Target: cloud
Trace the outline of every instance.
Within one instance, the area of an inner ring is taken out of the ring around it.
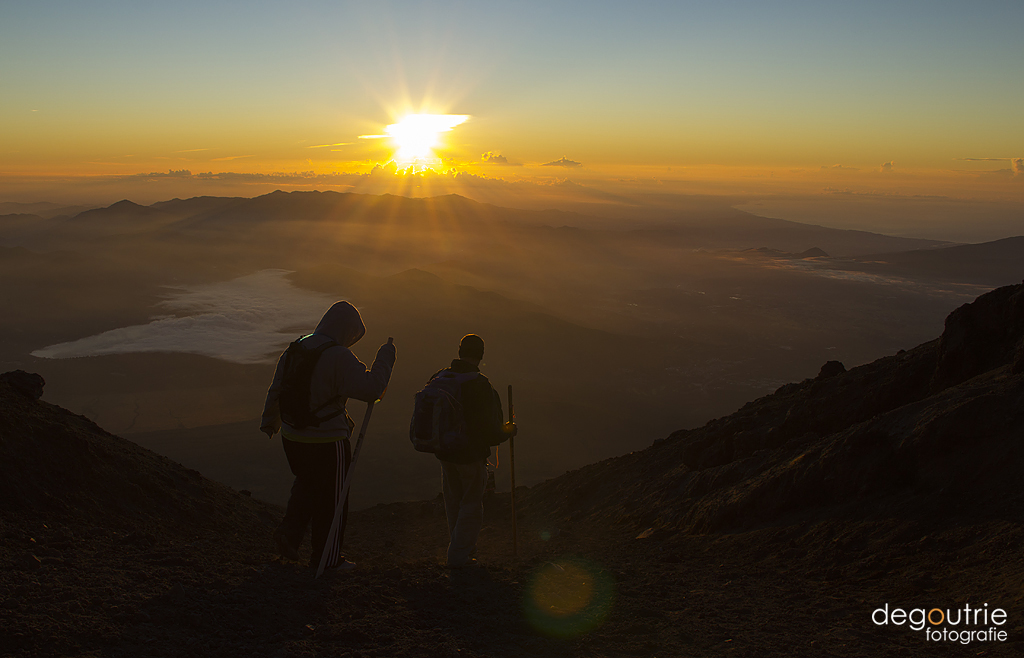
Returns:
[[[176,178],[188,178],[192,177],[191,171],[186,169],[180,170],[170,170],[167,172],[152,172],[147,174],[143,173],[126,176],[125,178]]]
[[[890,161],[883,163],[880,167],[880,172],[891,172],[893,169],[894,161]]]
[[[216,158],[212,159],[212,161],[226,161],[245,158],[255,157],[254,153],[249,155],[227,156],[226,157]]]
[[[554,161],[542,164],[541,166],[554,166],[570,168],[581,167],[582,163],[569,160],[564,155],[561,159]]]
[[[321,148],[332,147],[350,145],[353,143],[335,143],[333,144],[325,144],[308,146],[307,148]],[[369,136],[361,136],[361,138],[365,137]]]
[[[522,167],[523,163],[509,162],[505,156],[497,152],[489,151],[481,155],[481,161],[488,164],[516,167]]]
[[[272,363],[294,337],[296,326],[313,327],[327,308],[335,301],[335,297],[296,288],[287,281],[287,270],[262,271],[230,281],[180,288],[172,298],[160,303],[162,307],[180,315],[160,317],[147,324],[118,328],[74,341],[56,344],[33,352],[34,356],[44,358],[63,358],[137,352],[181,352],[199,354],[243,364]]]
[[[378,177],[385,174],[394,175],[398,172],[398,166],[394,160],[392,160],[382,165],[378,163],[373,168],[369,174],[369,177]]]
[[[966,157],[962,158],[954,158],[958,161],[987,162],[1006,162],[1010,163],[1010,168],[1004,169],[990,170],[979,172],[981,175],[990,176],[1017,176],[1024,175],[1024,158],[998,157]]]
[[[314,171],[261,173],[229,172],[200,172],[194,174],[186,169],[161,172],[141,173],[106,177],[112,181],[132,181],[165,179],[169,178],[188,179],[196,181],[218,181],[229,183],[276,185],[305,185],[348,186],[365,175],[344,173],[318,174]]]
[[[389,135],[384,134],[386,135],[360,135],[359,134],[358,139],[383,139],[389,137]]]
[[[495,164],[508,164],[507,158],[499,153],[489,151],[482,154],[480,159],[484,162]]]
[[[855,171],[859,171],[859,169],[855,167],[851,167],[840,164],[836,164],[828,166],[825,165],[821,166],[821,170],[825,171],[828,170],[840,170]]]
[[[209,148],[197,148],[195,149],[188,149],[184,150],[172,151],[175,153],[183,153],[198,152],[212,150]],[[128,157],[130,156],[126,156],[124,157]]]

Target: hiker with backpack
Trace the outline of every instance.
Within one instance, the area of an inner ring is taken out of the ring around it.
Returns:
[[[504,422],[500,397],[479,369],[484,352],[484,341],[476,334],[467,334],[461,341],[457,358],[449,367],[436,372],[417,397],[409,436],[417,450],[434,453],[441,463],[443,495],[450,537],[446,567],[460,568],[475,564],[474,552],[482,523],[484,495],[488,476],[487,463],[493,447],[516,435],[516,424]]]
[[[356,566],[340,555],[349,499],[340,500],[352,455],[349,439],[355,426],[345,409],[349,397],[371,403],[381,397],[388,385],[396,358],[395,347],[391,341],[379,348],[369,370],[349,349],[365,334],[365,328],[357,309],[349,302],[339,301],[329,308],[313,332],[294,341],[279,359],[273,381],[268,391],[260,429],[270,437],[280,430],[286,457],[295,478],[284,519],[274,534],[275,545],[282,556],[296,561],[307,527],[311,526],[312,556],[309,564],[316,568],[323,552],[327,551],[326,568],[346,570]],[[338,505],[343,506],[340,526],[329,546],[325,546]]]

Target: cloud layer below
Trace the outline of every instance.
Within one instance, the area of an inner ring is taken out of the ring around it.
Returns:
[[[335,299],[327,295],[296,288],[287,281],[287,270],[269,269],[229,281],[179,288],[159,306],[173,314],[155,318],[148,324],[119,328],[74,341],[56,344],[33,352],[33,356],[54,359],[138,352],[183,352],[203,355],[243,364],[271,363],[298,334],[312,329]]]

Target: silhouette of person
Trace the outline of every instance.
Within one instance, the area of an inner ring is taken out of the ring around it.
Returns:
[[[469,443],[468,447],[456,452],[435,455],[441,462],[443,494],[450,541],[447,552],[447,567],[460,568],[475,563],[474,555],[483,515],[483,500],[487,479],[487,461],[491,453],[490,447],[495,446],[515,435],[517,429],[514,423],[504,423],[500,397],[482,373],[477,377],[462,384],[461,396]],[[478,372],[484,353],[484,341],[478,335],[468,334],[461,339],[457,358],[452,361],[450,367],[436,372],[431,379],[446,371],[458,373]]]
[[[341,555],[341,548],[348,511],[348,497],[343,501],[339,500],[351,458],[350,436],[355,425],[344,407],[349,398],[370,402],[378,399],[387,387],[396,358],[395,346],[389,343],[379,347],[370,370],[348,349],[364,336],[365,327],[357,309],[347,301],[339,301],[329,308],[313,332],[299,340],[303,348],[315,349],[334,342],[320,354],[309,379],[309,407],[320,420],[318,426],[292,427],[282,416],[280,403],[283,387],[287,352],[279,359],[273,381],[268,391],[260,429],[270,437],[279,431],[290,468],[295,478],[283,521],[274,533],[274,540],[281,555],[295,561],[306,530],[311,524],[312,555],[309,564],[316,569],[324,550],[328,551],[327,568],[348,569],[356,566]],[[325,546],[338,504],[344,505],[337,535],[330,546]]]

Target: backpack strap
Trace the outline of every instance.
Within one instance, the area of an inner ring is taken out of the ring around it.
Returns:
[[[441,377],[448,379],[455,379],[458,383],[463,384],[473,380],[482,375],[479,371],[472,371],[464,373],[457,373],[449,369],[443,369],[434,375],[431,380]]]

